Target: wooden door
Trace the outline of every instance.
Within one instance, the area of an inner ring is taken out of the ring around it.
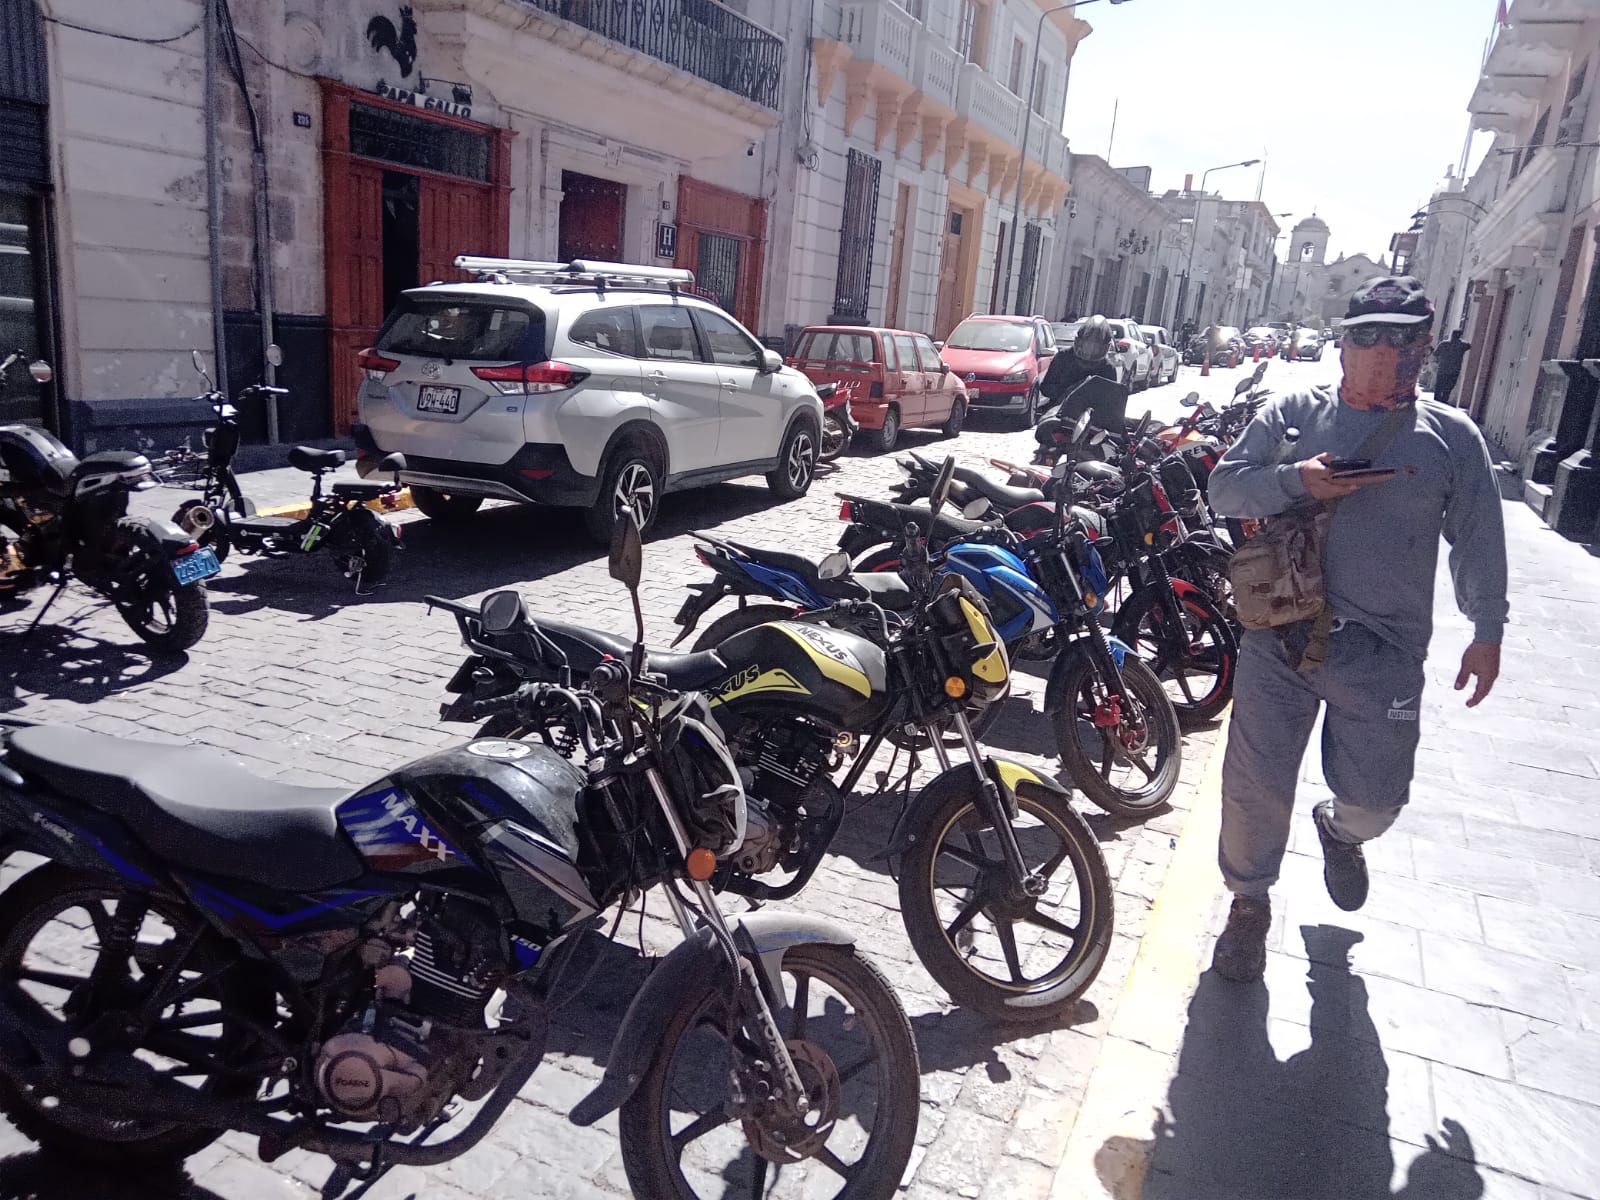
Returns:
[[[1475,422],[1482,423],[1490,394],[1495,382],[1495,376],[1503,352],[1507,321],[1507,314],[1514,300],[1516,288],[1512,285],[1501,292],[1492,317],[1493,329],[1488,345],[1489,354],[1477,381],[1477,390],[1469,413]]]
[[[899,187],[894,222],[891,253],[887,283],[888,295],[886,306],[885,324],[893,328],[903,328],[905,321],[904,307],[906,255],[908,228],[911,218],[912,190],[909,184],[901,183]]]
[[[465,280],[471,276],[452,267],[455,257],[462,254],[492,255],[496,252],[489,234],[492,207],[490,189],[477,183],[440,177],[425,176],[420,179],[418,279],[420,283]]]
[[[562,198],[559,217],[558,256],[563,263],[578,258],[617,262],[624,260],[623,241],[627,185],[565,170],[562,175]]]
[[[360,373],[355,361],[360,351],[370,345],[383,321],[383,166],[349,158],[346,169],[327,176],[329,223],[327,273],[329,288],[330,355],[330,396],[335,433],[346,434],[356,419]]]
[[[963,253],[962,243],[966,214],[960,209],[953,206],[948,210],[940,262],[935,325],[934,333],[937,339],[945,340],[964,314],[961,296],[961,284]]]

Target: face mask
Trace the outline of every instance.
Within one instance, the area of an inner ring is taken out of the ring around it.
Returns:
[[[1424,338],[1408,346],[1397,348],[1382,342],[1368,349],[1347,344],[1342,348],[1341,357],[1344,373],[1340,389],[1341,400],[1355,408],[1366,410],[1386,410],[1415,399],[1419,377],[1429,352],[1429,340]]]

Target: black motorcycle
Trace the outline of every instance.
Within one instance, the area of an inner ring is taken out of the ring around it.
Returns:
[[[750,795],[749,820],[736,847],[711,877],[713,886],[760,901],[787,899],[809,883],[844,820],[846,803],[884,742],[932,751],[941,773],[915,794],[905,776],[905,804],[880,858],[898,861],[899,905],[911,944],[927,971],[958,1003],[999,1019],[1043,1019],[1071,1005],[1097,976],[1109,949],[1114,905],[1108,869],[1095,837],[1058,784],[1025,767],[987,756],[977,744],[967,712],[1001,697],[1009,683],[1009,660],[980,598],[969,588],[935,581],[920,539],[912,530],[904,582],[895,590],[867,586],[843,574],[844,556],[812,569],[813,585],[836,599],[835,606],[774,624],[744,609],[749,625],[708,650],[686,654],[650,652],[647,664],[675,688],[706,690],[711,712],[726,733]],[[537,640],[516,629],[498,634],[463,606],[452,606],[471,652],[446,688],[457,697],[442,707],[445,720],[477,720],[483,702],[529,679],[546,678],[567,660],[578,670],[629,653],[626,640],[582,626],[539,620]],[[483,731],[511,737],[528,735],[514,718]],[[946,473],[931,505],[936,516],[951,481]],[[967,760],[953,763],[947,747],[952,734]]]
[[[34,628],[73,578],[110,601],[135,633],[159,653],[178,653],[196,644],[207,630],[209,612],[204,580],[220,571],[218,559],[187,532],[166,521],[128,516],[129,494],[157,486],[148,457],[135,452],[112,451],[93,454],[81,460],[52,435],[31,425],[0,425],[0,602],[49,583],[56,587],[29,627]],[[41,361],[29,366],[34,380],[43,383],[52,378],[49,366]],[[22,355],[14,353],[0,363],[0,385]]]
[[[323,492],[323,475],[346,462],[344,451],[295,446],[288,453],[289,464],[314,476],[308,511],[301,517],[258,515],[254,503],[244,496],[232,467],[241,441],[236,406],[212,388],[199,352],[193,352],[194,363],[209,387],[200,399],[211,406],[218,423],[204,433],[205,458],[197,480],[204,494],[180,505],[172,520],[202,545],[213,550],[220,563],[234,546],[245,554],[290,555],[329,550],[342,574],[353,580],[358,594],[368,594],[386,579],[400,541],[400,530],[366,506],[374,501],[391,510],[401,489],[398,472],[405,468],[405,456],[394,452],[378,462],[378,470],[395,473],[392,482],[340,482]],[[240,404],[287,394],[287,389],[254,384],[239,391]],[[168,471],[183,471],[192,462],[192,453],[180,453],[166,462]]]
[[[178,1162],[230,1129],[257,1136],[266,1161],[298,1149],[336,1161],[324,1196],[357,1192],[394,1165],[438,1165],[471,1150],[528,1084],[545,1051],[550,1012],[574,999],[588,977],[570,971],[576,945],[601,911],[662,889],[685,937],[655,968],[628,1008],[601,1081],[570,1113],[583,1126],[620,1109],[622,1158],[635,1196],[682,1199],[739,1186],[764,1196],[769,1173],[811,1194],[879,1200],[893,1195],[911,1154],[920,1111],[918,1056],[904,1008],[845,928],[820,919],[769,911],[726,920],[708,884],[750,819],[739,777],[701,702],[638,670],[639,651],[597,665],[586,681],[520,686],[480,710],[514,713],[534,740],[481,739],[419,759],[354,792],[265,782],[201,750],[130,742],[60,727],[18,727],[0,737],[0,853],[27,851],[50,859],[0,893],[0,1109],[27,1137],[76,1157],[148,1167]],[[486,631],[540,640],[515,595],[499,593],[471,612]],[[630,521],[613,552],[613,573],[636,589],[640,541]]]

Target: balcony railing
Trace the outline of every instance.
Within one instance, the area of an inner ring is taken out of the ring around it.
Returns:
[[[784,41],[712,0],[522,0],[526,5],[561,18],[609,40],[645,54],[770,109],[780,108]]]
[[[852,59],[881,64],[903,79],[911,80],[917,24],[902,8],[882,0],[867,0],[863,2],[845,4],[841,10],[842,42],[850,47]]]
[[[918,54],[913,69],[912,81],[920,91],[946,108],[954,110],[956,102],[960,63],[955,50],[923,27],[918,34]]]
[[[974,63],[967,63],[962,67],[956,110],[959,115],[974,121],[999,137],[1008,145],[1014,146],[1019,142],[1021,101],[981,67]]]

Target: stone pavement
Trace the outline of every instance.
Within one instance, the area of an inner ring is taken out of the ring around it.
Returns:
[[[1504,505],[1510,545],[1512,614],[1498,688],[1477,710],[1467,710],[1452,683],[1471,628],[1459,615],[1441,562],[1436,633],[1422,708],[1422,743],[1411,804],[1392,832],[1368,847],[1372,895],[1361,913],[1341,913],[1326,896],[1310,806],[1329,794],[1314,751],[1307,756],[1291,848],[1276,890],[1267,979],[1254,987],[1229,983],[1209,971],[1210,946],[1227,913],[1215,868],[1216,778],[1212,778],[1185,834],[1052,1196],[1160,1200],[1282,1199],[1539,1200],[1600,1195],[1600,614],[1600,561],[1546,529],[1521,502]]]
[[[462,657],[453,621],[419,603],[427,593],[473,599],[502,586],[523,590],[533,611],[551,611],[622,631],[632,628],[626,601],[572,512],[493,506],[462,528],[442,530],[413,511],[400,514],[406,546],[385,589],[360,601],[323,556],[276,560],[233,556],[211,586],[212,629],[183,660],[152,661],[114,615],[83,592],[68,592],[27,645],[21,635],[38,602],[0,618],[0,711],[141,738],[202,743],[223,750],[257,773],[299,782],[362,785],[397,764],[465,736],[436,720],[443,684]],[[1091,1068],[1116,1008],[1194,786],[1202,777],[1217,734],[1203,731],[1189,738],[1177,808],[1138,826],[1091,816],[1117,886],[1116,934],[1108,963],[1073,1013],[1053,1029],[995,1027],[951,1007],[914,958],[901,925],[892,882],[873,859],[895,815],[890,802],[863,803],[847,823],[826,866],[792,905],[848,920],[899,991],[917,1029],[923,1072],[923,1113],[905,1194],[933,1200],[955,1196],[1005,1198],[1043,1194],[1061,1157]],[[625,1194],[613,1119],[587,1131],[571,1127],[563,1115],[602,1068],[611,1035],[645,970],[628,920],[580,1001],[561,1013],[546,1063],[486,1142],[452,1164],[430,1171],[396,1170],[373,1191],[374,1200],[408,1196],[455,1200],[473,1196],[581,1197]],[[899,475],[890,456],[848,455],[799,502],[776,506],[759,479],[668,498],[659,530],[646,549],[644,607],[651,641],[666,642],[686,583],[704,576],[685,535],[694,528],[821,556],[838,538],[836,488],[875,494]],[[21,1137],[0,1125],[0,1197],[95,1200],[110,1196],[238,1200],[310,1196],[327,1172],[326,1160],[294,1154],[270,1168],[255,1161],[253,1140],[231,1136],[188,1162],[188,1180],[149,1185],[78,1173],[34,1154]],[[1053,770],[1053,735],[1039,710],[1043,679],[1019,674],[1016,699],[988,738],[996,752]],[[1027,460],[1033,438],[981,417],[955,443],[912,431],[903,443],[982,466],[989,455]],[[1132,400],[1129,410],[1178,414],[1177,398],[1194,386],[1222,401],[1245,371],[1218,371],[1205,381],[1187,367],[1175,384]],[[281,470],[249,477],[245,489],[263,504],[292,501],[306,494],[306,476]],[[643,926],[645,945],[658,954],[676,941],[658,901]],[[1324,377],[1328,364],[1273,365],[1277,384]],[[168,514],[183,497],[162,489],[137,496],[141,510]]]

